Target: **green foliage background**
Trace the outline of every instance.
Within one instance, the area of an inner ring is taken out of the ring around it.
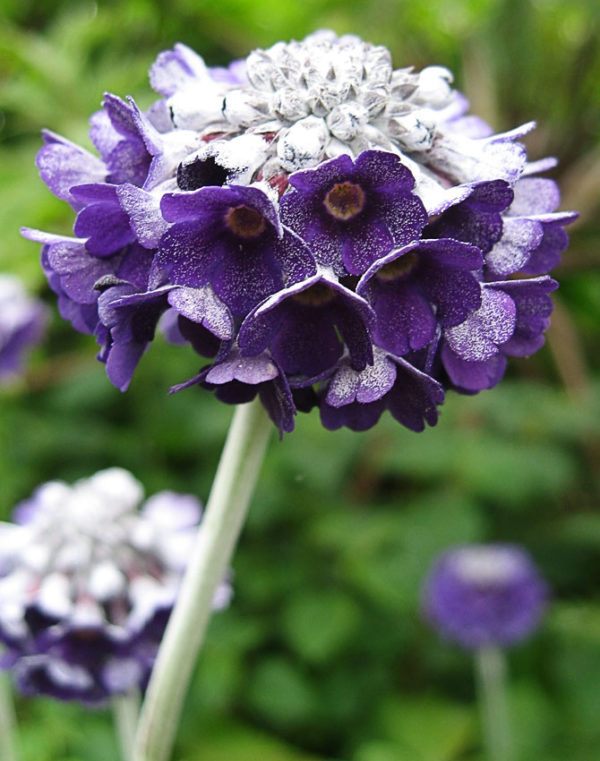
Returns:
[[[0,0],[0,270],[19,273],[55,309],[48,340],[33,356],[25,381],[0,393],[0,515],[4,517],[43,480],[73,480],[113,464],[128,468],[143,481],[149,494],[165,487],[206,496],[232,411],[203,392],[188,391],[168,398],[166,389],[197,372],[199,363],[192,353],[156,340],[126,395],[112,388],[95,359],[94,339],[77,335],[58,316],[42,275],[36,247],[18,236],[20,224],[68,233],[73,215],[40,181],[33,161],[44,126],[87,145],[87,117],[98,108],[104,90],[132,95],[145,107],[153,101],[146,72],[158,52],[181,40],[199,51],[210,64],[221,64],[259,47],[328,27],[389,46],[397,66],[439,63],[452,69],[475,110],[501,130],[535,117],[540,126],[527,140],[532,158],[556,154],[565,207],[581,211],[568,253],[555,276],[562,282],[547,346],[534,359],[512,362],[506,379],[496,390],[473,397],[448,396],[438,427],[415,436],[388,418],[367,434],[323,431],[315,414],[299,416],[295,433],[272,443],[235,562],[235,599],[230,609],[214,618],[187,704],[175,758],[182,761],[483,761],[469,656],[436,638],[419,617],[419,587],[434,555],[457,542],[509,540],[529,547],[554,591],[553,605],[541,631],[532,641],[510,653],[510,695],[519,761],[592,761],[600,745],[600,523],[599,502],[600,404],[598,394],[600,327],[599,221],[600,151],[600,33],[597,0],[298,0],[172,0],[168,3],[145,0]],[[18,700],[23,761],[106,761],[117,757],[108,711],[96,713],[46,700]]]

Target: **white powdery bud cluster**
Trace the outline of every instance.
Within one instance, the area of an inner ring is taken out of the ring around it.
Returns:
[[[232,176],[239,182],[274,178],[319,165],[323,161],[344,154],[354,157],[372,148],[397,153],[416,178],[416,191],[430,214],[436,214],[462,198],[460,185],[501,178],[513,184],[525,169],[526,156],[523,146],[513,141],[534,127],[530,124],[506,134],[496,135],[481,122],[479,133],[473,134],[473,118],[464,116],[469,106],[465,98],[451,87],[452,75],[444,66],[430,66],[417,73],[411,68],[393,69],[390,52],[384,47],[366,43],[352,34],[338,37],[331,31],[318,31],[302,41],[280,42],[268,49],[252,51],[244,63],[246,81],[214,82],[200,57],[180,44],[175,50],[192,72],[177,91],[169,94],[165,103],[175,129],[196,129],[207,139],[231,144],[213,149],[216,157],[228,171],[235,165]],[[259,135],[264,139],[250,148],[247,162],[240,161],[233,145],[238,135]]]

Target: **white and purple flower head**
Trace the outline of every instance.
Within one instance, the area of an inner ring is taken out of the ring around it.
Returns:
[[[33,298],[28,295],[22,282],[17,276],[9,274],[0,274],[0,383],[8,382],[20,374],[22,370],[27,352],[43,338],[48,318],[48,311],[43,303]]]
[[[422,605],[425,616],[442,635],[468,649],[476,649],[488,646],[511,646],[529,637],[538,626],[547,606],[548,588],[528,553],[520,547],[507,544],[461,545],[444,553],[434,565],[425,583],[422,595]]]
[[[153,495],[138,509],[143,498],[142,486],[128,471],[114,467],[71,485],[57,480],[40,485],[31,498],[15,507],[13,523],[0,523],[0,642],[5,646],[1,665],[11,670],[19,688],[27,694],[46,694],[62,699],[99,705],[113,695],[145,688],[184,571],[201,515],[201,507],[196,497],[164,491]],[[215,608],[225,607],[232,591],[226,581],[218,587],[213,603]]]
[[[106,94],[102,110],[92,117],[91,136],[100,158],[47,131],[38,159],[41,176],[56,195],[69,202],[77,213],[73,238],[26,229],[23,234],[43,245],[42,263],[63,315],[79,330],[96,334],[110,380],[124,391],[164,312],[168,313],[169,334],[212,360],[193,379],[174,388],[202,385],[232,404],[259,396],[280,431],[292,430],[296,411],[319,406],[324,426],[364,429],[373,425],[385,409],[413,431],[435,422],[447,388],[470,394],[495,385],[504,373],[507,356],[528,356],[542,345],[552,306],[549,294],[557,285],[547,274],[568,243],[564,227],[576,215],[557,211],[559,196],[555,182],[537,175],[555,165],[552,159],[530,163],[519,139],[533,128],[532,122],[500,135],[468,111],[467,99],[451,87],[451,73],[441,67],[393,69],[388,49],[329,32],[318,32],[300,42],[278,43],[224,69],[209,69],[198,55],[182,44],[160,54],[150,70],[150,82],[161,98],[145,113],[132,100]]]

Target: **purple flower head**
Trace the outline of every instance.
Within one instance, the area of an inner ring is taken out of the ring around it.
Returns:
[[[138,509],[143,497],[142,486],[126,471],[114,467],[71,485],[56,480],[39,486],[30,499],[15,507],[14,523],[0,523],[0,640],[5,644],[4,666],[10,668],[19,687],[28,694],[46,694],[65,700],[75,699],[90,704],[104,703],[110,696],[145,687],[163,631],[174,603],[201,514],[201,506],[193,496],[164,492],[152,496]],[[216,592],[214,606],[220,608],[227,604],[231,588],[225,581]]]
[[[505,544],[459,546],[444,553],[433,566],[423,588],[422,603],[424,614],[433,626],[445,637],[468,649],[474,649],[492,645],[511,646],[529,637],[538,626],[547,606],[548,588],[528,553],[518,546]]]
[[[48,315],[46,307],[39,301],[27,295],[23,284],[19,278],[13,275],[0,274],[0,383],[8,382],[19,375],[22,371],[26,356],[29,350],[42,340],[45,331]]]
[[[557,184],[541,175],[555,164],[553,158],[530,162],[521,140],[535,125],[531,122],[499,134],[470,111],[466,97],[452,88],[452,73],[440,66],[394,69],[388,49],[321,30],[303,39],[257,51],[223,69],[209,68],[197,53],[180,43],[158,55],[150,70],[150,84],[160,97],[144,112],[132,100],[106,94],[101,111],[92,117],[91,136],[100,158],[47,131],[37,160],[41,175],[53,193],[71,204],[76,213],[73,239],[25,229],[25,236],[42,244],[42,265],[63,315],[78,330],[96,335],[110,380],[125,391],[163,313],[169,339],[212,360],[195,378],[174,388],[198,385],[228,403],[241,403],[258,395],[280,431],[292,430],[296,412],[319,407],[324,426],[363,429],[373,426],[385,409],[413,431],[435,423],[446,388],[470,394],[496,385],[504,374],[508,357],[530,355],[542,346],[552,306],[549,294],[556,284],[547,276],[568,243],[565,227],[576,215],[560,210]]]

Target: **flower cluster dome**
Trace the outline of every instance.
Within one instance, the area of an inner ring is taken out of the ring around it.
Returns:
[[[5,647],[0,665],[11,670],[22,692],[46,695],[98,705],[113,695],[145,687],[184,572],[200,518],[201,506],[196,497],[164,491],[151,496],[138,511],[143,495],[141,484],[127,471],[113,467],[71,485],[56,480],[41,485],[29,499],[15,507],[13,523],[0,523],[0,641]],[[231,594],[228,582],[220,584],[212,604],[216,608],[225,607]]]
[[[564,227],[575,215],[560,211],[557,184],[539,174],[555,165],[552,159],[530,163],[519,139],[535,126],[531,123],[499,135],[469,111],[465,97],[451,87],[451,73],[441,67],[393,69],[388,49],[322,30],[299,42],[279,43],[223,68],[210,68],[185,44],[160,54],[150,70],[150,83],[161,97],[144,113],[132,100],[106,94],[102,110],[92,116],[90,135],[99,157],[48,131],[37,160],[41,175],[54,194],[70,203],[77,214],[73,238],[25,228],[24,235],[42,244],[42,263],[63,315],[80,331],[96,334],[110,380],[124,391],[163,314],[166,334],[211,360],[195,377],[174,387],[203,386],[228,403],[245,402],[258,395],[280,431],[293,430],[295,412],[319,406],[324,426],[365,429],[373,425],[385,409],[413,431],[435,422],[447,388],[470,394],[495,385],[503,375],[508,356],[528,356],[542,345],[552,306],[549,294],[557,284],[547,275],[568,243]]]
[[[510,646],[530,636],[538,626],[547,604],[548,588],[528,552],[516,545],[502,544],[482,544],[455,547],[442,555],[434,565],[426,581],[423,592],[423,610],[430,622],[446,637],[469,649],[491,646]]]
[[[10,274],[0,274],[0,383],[8,382],[22,371],[26,352],[42,339],[45,331],[48,315],[48,311],[43,303],[33,298],[28,295],[22,282],[17,276]]]

